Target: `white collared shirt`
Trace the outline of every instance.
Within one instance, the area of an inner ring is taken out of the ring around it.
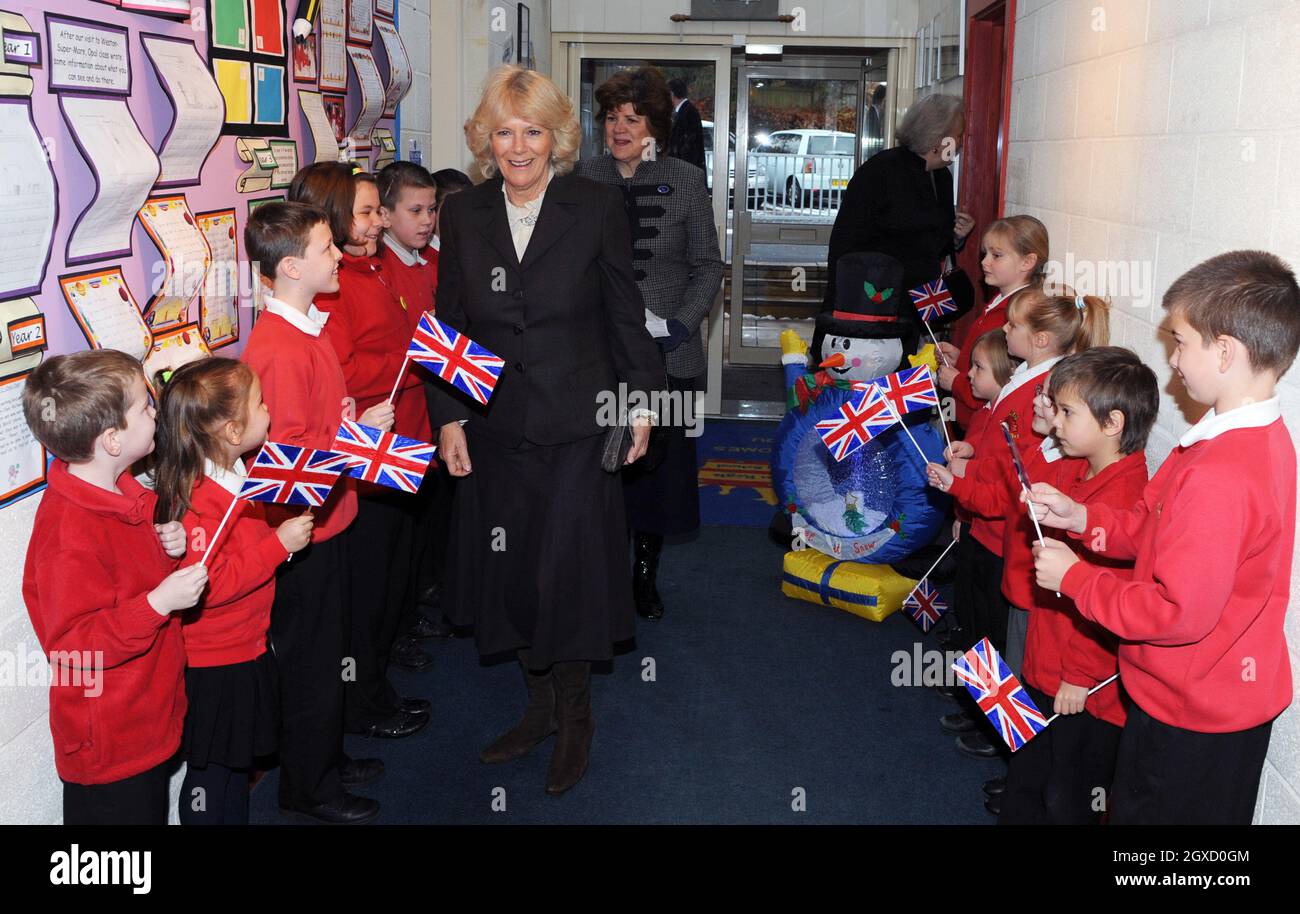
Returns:
[[[440,251],[440,236],[436,234],[431,236],[430,245],[434,251]]]
[[[1027,288],[1029,284],[1027,283],[1008,292],[1003,293],[1001,292],[985,307],[985,315],[992,310],[1004,300],[1022,289]]]
[[[246,472],[241,459],[237,458],[231,470],[227,470],[219,466],[209,459],[205,458],[204,474],[233,495],[238,495],[246,479]]]
[[[517,206],[512,203],[507,192],[507,183],[503,180],[502,187],[510,233],[518,259],[522,261],[536,223],[536,218],[539,214],[546,191],[555,175],[555,167],[549,167],[547,181],[540,194],[533,200],[521,206]],[[531,218],[532,224],[524,220]]]
[[[1065,357],[1061,355],[1048,359],[1029,369],[1026,361],[1017,366],[1008,382],[1002,389],[993,403],[994,409],[1011,393],[1025,384],[1049,372],[1054,365]]]
[[[1270,399],[1244,405],[1218,415],[1213,408],[1178,439],[1181,447],[1188,447],[1199,442],[1212,439],[1225,432],[1236,429],[1267,427],[1281,417],[1280,400],[1277,395]]]
[[[320,335],[329,317],[328,313],[320,311],[313,302],[309,306],[306,314],[280,300],[268,295],[263,295],[263,302],[264,310],[280,317],[302,332],[314,337]]]
[[[417,252],[409,249],[399,241],[386,232],[381,239],[405,266],[426,265],[428,261]]]

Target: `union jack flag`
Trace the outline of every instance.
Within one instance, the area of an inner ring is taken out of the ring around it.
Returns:
[[[908,290],[914,305],[917,309],[922,320],[926,322],[938,319],[945,313],[954,313],[959,310],[944,281],[940,278],[934,282],[926,283],[917,288]]]
[[[839,409],[840,417],[816,422],[816,429],[836,461],[841,461],[862,448],[871,439],[894,424],[898,418],[891,410],[889,402],[878,387],[870,385],[866,390],[846,401]]]
[[[937,589],[933,588],[923,579],[904,601],[903,607],[921,627],[923,631],[928,633],[941,616],[948,611],[947,605],[940,599]]]
[[[416,331],[408,347],[407,357],[428,367],[441,378],[467,394],[481,404],[486,404],[491,396],[504,365],[504,360],[426,312],[421,317]]]
[[[1014,753],[1047,726],[1047,721],[986,637],[954,663],[952,668]]]
[[[247,500],[318,507],[324,503],[334,485],[348,465],[348,457],[331,451],[314,449],[266,441],[251,465],[238,497]]]
[[[428,469],[435,450],[434,445],[380,430],[349,420],[344,420],[339,429],[333,446],[336,452],[347,455],[351,461],[345,475],[412,493],[417,492]]]
[[[905,370],[878,378],[871,382],[878,387],[893,406],[895,412],[900,416],[912,411],[938,406],[938,397],[932,374],[928,366],[922,366]]]

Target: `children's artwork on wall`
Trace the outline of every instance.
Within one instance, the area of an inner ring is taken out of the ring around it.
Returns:
[[[190,0],[98,0],[117,7],[125,11],[181,19],[189,19],[191,12],[191,5]]]
[[[128,42],[128,30],[74,17],[46,13],[49,59],[48,87],[50,91],[68,90],[112,93],[125,96],[131,94],[131,77]]]
[[[371,48],[349,44],[348,55],[358,79],[361,93],[361,109],[346,137],[359,149],[369,149],[371,132],[378,121],[383,116],[385,92]]]
[[[308,27],[301,36],[295,29],[292,41],[293,47],[293,77],[294,81],[315,83],[318,77],[316,32]]]
[[[347,24],[347,0],[321,0],[320,12],[319,65],[319,87],[323,90],[344,91],[347,87],[346,44]]]
[[[6,378],[14,374],[28,372],[39,364],[48,345],[45,318],[31,297],[23,297],[0,303],[0,378]]]
[[[142,361],[146,379],[153,387],[153,381],[161,371],[174,371],[184,365],[211,355],[211,351],[204,341],[197,323],[190,323],[175,327],[155,336],[149,352]]]
[[[394,23],[377,17],[374,21],[376,31],[379,33],[389,63],[389,78],[385,90],[384,117],[391,117],[395,115],[398,105],[410,89],[413,78],[413,73],[405,47]]]
[[[236,342],[239,338],[238,308],[240,284],[236,212],[233,208],[195,214],[195,219],[211,251],[211,263],[203,285],[200,302],[200,335],[209,348],[214,350]]]
[[[292,179],[299,169],[298,160],[297,144],[291,140],[271,140],[269,144],[275,164],[270,184],[271,189],[281,189],[289,187]]]
[[[337,144],[342,144],[347,136],[345,105],[345,100],[344,96],[324,95],[323,100],[323,107],[336,139]]]
[[[38,292],[44,280],[52,249],[54,231],[57,219],[57,186],[46,148],[37,134],[30,99],[0,96],[0,213],[0,250],[5,253],[0,259],[0,298]]]
[[[211,263],[211,254],[204,236],[197,226],[184,195],[177,195],[151,198],[140,211],[140,219],[146,231],[162,255],[161,271],[156,267],[152,271],[156,292],[145,312],[145,320],[154,333],[184,324],[190,320],[191,306],[197,301]]]
[[[209,66],[225,100],[226,113],[223,134],[287,137],[287,72],[288,63],[283,0],[209,0],[211,23],[209,29]]]
[[[259,207],[268,203],[275,202],[283,202],[286,197],[282,194],[254,199],[248,200],[248,212],[250,215]]]
[[[22,392],[27,375],[26,371],[0,382],[0,507],[4,507],[40,488],[45,483],[48,458],[43,446],[33,436],[25,420],[22,405]]]
[[[327,112],[323,96],[317,92],[300,89],[298,93],[299,103],[314,146],[313,162],[337,161],[339,139],[336,129]],[[339,111],[341,119],[343,110]]]
[[[368,45],[372,42],[373,12],[372,0],[348,0],[347,38],[349,42],[360,42]]]
[[[377,172],[387,165],[392,163],[396,157],[396,144],[391,131],[387,128],[376,128],[372,133],[372,145],[375,151],[375,158],[372,171]]]
[[[178,187],[197,183],[204,163],[220,136],[225,114],[223,96],[192,41],[162,35],[140,34],[140,40],[175,111],[174,119],[160,147],[159,156],[161,171],[158,181],[159,187]]]
[[[375,12],[390,19],[395,18],[395,4],[394,0],[375,0]]]
[[[237,152],[241,161],[249,163],[249,168],[239,175],[236,182],[236,190],[240,193],[257,193],[269,189],[276,164],[275,155],[270,146],[269,141],[263,138],[252,137],[237,139]]]
[[[152,344],[153,338],[127,285],[119,265],[90,272],[60,276],[59,282],[65,300],[90,349],[110,348],[120,350],[142,361]]]
[[[59,96],[59,105],[72,136],[95,177],[95,192],[89,204],[78,217],[68,240],[66,258],[68,264],[78,264],[115,257],[128,256],[132,253],[131,231],[136,214],[146,199],[160,172],[159,160],[141,133],[125,99],[64,93]]]

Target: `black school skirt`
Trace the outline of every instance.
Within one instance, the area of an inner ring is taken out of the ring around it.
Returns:
[[[254,660],[230,665],[186,668],[185,677],[188,706],[182,737],[182,757],[192,766],[202,768],[214,763],[230,768],[251,769],[256,758],[272,755],[277,751],[279,712],[278,684],[273,652],[268,650]]]
[[[529,647],[533,668],[541,669],[557,661],[609,660],[615,644],[633,638],[635,629],[622,484],[619,474],[607,474],[600,467],[602,435],[550,447],[526,442],[510,449],[478,436],[468,436],[472,473],[457,480],[451,523],[452,536],[447,557],[446,610],[454,625],[474,625],[478,650],[483,657]]]

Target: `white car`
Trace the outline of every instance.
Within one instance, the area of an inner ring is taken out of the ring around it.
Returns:
[[[755,162],[751,159],[747,165],[747,190],[750,201],[750,209],[760,209],[764,195],[764,183],[758,173]],[[714,165],[714,122],[706,120],[702,122],[704,143],[706,183],[711,191]],[[728,166],[729,205],[734,197],[734,183],[736,139],[734,133],[729,133]]]
[[[814,205],[824,208],[836,209],[854,170],[856,137],[852,133],[815,129],[798,129],[772,132],[750,155],[750,159],[765,176],[766,191],[774,198],[779,198],[788,206],[804,207]]]

